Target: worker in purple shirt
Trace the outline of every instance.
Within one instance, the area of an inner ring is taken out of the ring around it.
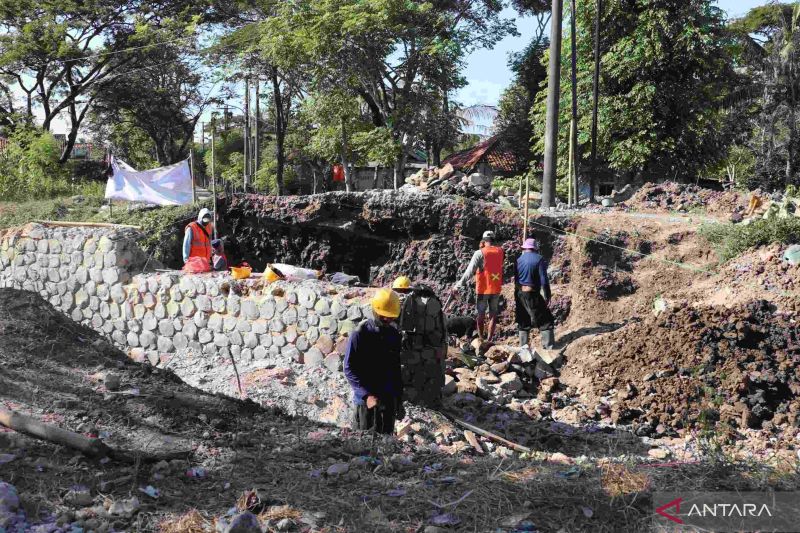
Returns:
[[[533,238],[529,238],[524,241],[523,252],[515,263],[516,301],[516,315],[521,346],[529,345],[529,335],[531,327],[537,327],[540,332],[543,349],[553,349],[555,341],[553,316],[549,309],[551,293],[547,271],[547,262],[538,252],[538,244]]]
[[[401,335],[393,323],[400,313],[400,302],[396,293],[388,289],[379,289],[371,301],[374,318],[363,322],[349,337],[344,363],[344,373],[352,388],[355,413],[353,424],[354,429],[363,430],[375,429],[378,433],[393,434],[396,420],[404,418],[405,414],[402,404],[403,387],[402,383],[400,358],[401,346]]]

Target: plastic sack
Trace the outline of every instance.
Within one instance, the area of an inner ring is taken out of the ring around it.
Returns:
[[[190,257],[183,267],[182,272],[189,273],[193,274],[210,272],[211,268],[209,261],[203,257]]]
[[[276,264],[269,265],[278,270],[285,280],[290,281],[298,281],[319,279],[320,275],[320,271],[284,264]]]

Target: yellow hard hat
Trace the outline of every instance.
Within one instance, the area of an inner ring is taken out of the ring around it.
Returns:
[[[272,269],[271,266],[267,266],[264,272],[263,276],[266,281],[270,283],[280,280],[281,276]]]
[[[240,267],[231,267],[231,274],[234,279],[245,279],[249,277],[252,272],[252,268],[248,266],[242,266]]]
[[[393,281],[392,289],[398,289],[402,290],[411,288],[411,280],[406,276],[400,276]]]
[[[389,318],[397,318],[400,313],[400,300],[396,293],[388,289],[381,289],[376,292],[371,301],[372,310],[377,315]]]

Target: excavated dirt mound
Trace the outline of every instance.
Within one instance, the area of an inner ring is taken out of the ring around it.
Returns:
[[[662,183],[648,183],[643,186],[628,200],[620,205],[640,211],[688,211],[698,209],[704,209],[706,213],[711,215],[728,216],[736,210],[746,208],[748,199],[747,195],[736,191],[717,191],[693,185],[673,182],[666,182]]]
[[[596,417],[620,424],[632,422],[640,435],[668,435],[680,430],[710,429],[720,421],[733,430],[753,428],[790,440],[794,439],[800,420],[800,336],[794,314],[779,313],[766,301],[757,301],[747,305],[728,309],[721,307],[701,308],[679,307],[628,325],[615,332],[573,345],[567,350],[568,362],[562,373],[562,382],[573,387],[595,408]]]

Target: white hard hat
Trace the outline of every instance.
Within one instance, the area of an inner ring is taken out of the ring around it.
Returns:
[[[482,240],[488,241],[492,241],[493,240],[495,236],[493,231],[485,231],[482,236]]]

